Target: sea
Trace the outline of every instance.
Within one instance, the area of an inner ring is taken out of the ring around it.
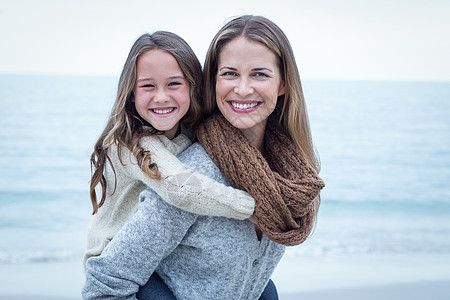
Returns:
[[[346,256],[372,254],[381,255],[399,254],[450,255],[450,82],[365,81],[303,80],[303,87],[315,146],[321,161],[321,175],[326,185],[321,194],[321,207],[313,234],[304,244],[291,248],[288,255],[314,258],[338,255]],[[0,265],[43,264],[59,262],[81,262],[85,246],[86,232],[92,211],[89,195],[90,167],[89,161],[94,144],[104,127],[115,97],[118,77],[27,75],[0,75]]]

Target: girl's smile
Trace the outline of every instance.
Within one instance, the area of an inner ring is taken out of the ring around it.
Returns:
[[[189,85],[182,72],[175,58],[169,52],[157,49],[153,49],[144,53],[138,58],[136,70],[137,74],[137,78],[135,86],[133,90],[135,107],[139,115],[156,129],[164,132],[168,138],[173,138],[178,131],[180,119],[188,112],[190,102]]]
[[[152,112],[158,115],[166,115],[174,111],[175,109],[175,107],[171,107],[169,108],[165,108],[151,109]]]

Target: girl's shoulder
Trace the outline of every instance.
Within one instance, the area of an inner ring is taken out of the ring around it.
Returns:
[[[141,147],[152,152],[163,151],[168,151],[176,155],[182,152],[192,144],[191,140],[184,134],[180,134],[172,140],[163,135],[155,135],[143,137],[140,139],[139,144]]]

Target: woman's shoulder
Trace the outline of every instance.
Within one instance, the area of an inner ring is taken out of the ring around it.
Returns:
[[[189,167],[191,166],[195,166],[196,164],[194,163],[201,161],[211,161],[210,157],[206,151],[200,143],[196,142],[197,143],[194,143],[180,154],[178,158]]]
[[[229,185],[229,183],[224,175],[217,166],[200,143],[196,142],[189,147],[178,156],[179,160],[183,163],[190,169],[197,172],[207,176],[219,182]]]

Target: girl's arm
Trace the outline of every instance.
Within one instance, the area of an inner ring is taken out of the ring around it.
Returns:
[[[162,176],[162,180],[155,180],[150,178],[134,163],[128,163],[125,167],[130,177],[136,178],[155,191],[167,202],[186,211],[202,215],[221,216],[243,220],[251,216],[254,210],[255,205],[254,200],[247,192],[219,183],[212,179],[206,176],[188,169],[184,164],[180,162],[176,156],[185,148],[186,140],[190,144],[189,138],[181,134],[173,140],[169,140],[164,136],[155,136],[147,137],[141,140],[141,146],[151,152],[151,156],[152,162],[156,163]],[[122,159],[127,159],[124,156],[130,157],[129,152],[123,151]]]
[[[141,193],[139,209],[108,245],[100,256],[88,258],[86,265],[86,281],[82,290],[83,299],[109,299],[113,298],[128,299],[135,299],[140,286],[146,283],[162,259],[169,255],[182,240],[186,233],[195,221],[197,216],[167,204],[152,190],[146,190]]]

